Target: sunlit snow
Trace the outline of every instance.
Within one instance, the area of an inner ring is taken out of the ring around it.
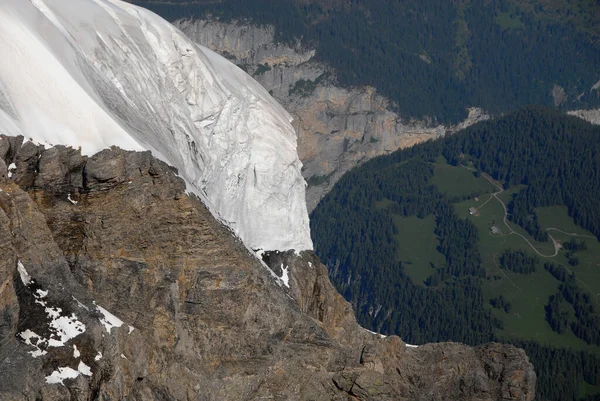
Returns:
[[[46,384],[59,384],[64,385],[64,380],[69,379],[74,379],[79,376],[80,372],[69,367],[59,367],[58,369],[52,372],[52,374],[46,377]]]
[[[80,362],[78,366],[78,371],[82,374],[86,376],[92,376],[92,372],[90,367],[81,361]]]
[[[39,349],[39,345],[45,342],[42,338],[31,330],[28,329],[18,334],[27,345],[34,347],[35,349],[34,351],[30,351],[30,355],[36,358],[47,354],[47,351]]]
[[[28,285],[30,284],[32,280],[30,275],[29,275],[21,261],[19,260],[17,264],[17,269],[20,276],[21,280],[24,285]]]
[[[11,178],[13,174],[16,169],[16,165],[15,163],[11,163],[8,167],[8,177]]]
[[[48,324],[51,334],[49,338],[45,338],[40,336],[28,329],[18,334],[27,345],[33,346],[35,350],[29,352],[33,357],[44,356],[47,352],[39,347],[63,347],[67,342],[85,332],[86,328],[84,324],[80,321],[74,313],[66,316],[61,308],[48,306],[47,301],[43,299],[48,296],[48,290],[37,289],[34,294],[35,302],[43,307],[49,320]],[[32,282],[31,278],[20,261],[18,263],[18,270],[24,283],[28,284]],[[79,352],[74,345],[74,354]]]
[[[54,371],[50,375],[46,377],[46,384],[59,384],[64,385],[64,380],[69,379],[75,379],[81,374],[85,376],[92,376],[92,372],[90,367],[81,361],[80,360],[77,371],[69,367],[60,367]]]
[[[209,50],[195,44],[168,23],[150,12],[127,3],[114,0],[1,0],[0,9],[0,134],[21,135],[39,142],[80,146],[83,153],[89,155],[112,145],[131,150],[152,150],[154,155],[175,166],[188,185],[188,190],[202,197],[212,212],[230,226],[249,248],[272,250],[312,250],[305,199],[305,182],[301,175],[301,164],[296,151],[297,139],[289,114],[252,78],[228,61]]]
[[[281,265],[282,274],[281,279],[284,285],[289,288],[289,267],[287,266],[284,268],[283,262]]]
[[[117,328],[123,326],[123,321],[118,318],[109,312],[104,308],[98,305],[96,305],[97,310],[104,316],[99,319],[102,324],[110,334],[112,328],[117,327]]]

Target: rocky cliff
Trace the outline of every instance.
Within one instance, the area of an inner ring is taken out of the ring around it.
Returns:
[[[48,149],[17,137],[0,137],[0,399],[7,400],[288,400],[533,400],[536,374],[523,351],[507,345],[491,344],[473,348],[453,343],[407,347],[399,337],[380,338],[357,326],[350,307],[331,286],[325,268],[311,251],[263,254],[263,264],[221,223],[217,221],[197,197],[185,194],[185,185],[175,169],[152,157],[150,152],[130,152],[111,147],[87,158],[71,147],[57,146]]]
[[[388,100],[378,94],[374,88],[364,87],[346,89],[335,85],[335,73],[322,64],[314,60],[315,50],[302,48],[299,44],[289,45],[276,43],[274,28],[233,22],[227,23],[210,20],[180,20],[174,24],[194,41],[213,50],[226,57],[248,72],[278,100],[294,118],[293,124],[298,134],[298,152],[303,165],[303,175],[308,183],[306,202],[310,212],[345,172],[368,159],[444,135],[485,119],[489,118],[481,109],[472,108],[466,121],[456,126],[448,127],[429,121],[405,120],[398,114]]]

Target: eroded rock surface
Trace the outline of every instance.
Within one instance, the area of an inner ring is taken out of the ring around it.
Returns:
[[[215,220],[198,198],[186,195],[184,183],[172,168],[151,156],[150,152],[128,152],[113,147],[88,158],[73,149],[60,146],[47,149],[19,138],[0,137],[0,399],[5,400],[318,400],[532,400],[534,395],[535,373],[524,352],[508,345],[493,344],[473,348],[458,344],[431,344],[408,349],[399,337],[380,338],[357,326],[351,308],[329,283],[326,270],[312,252],[265,254],[272,271],[251,254],[229,229]]]

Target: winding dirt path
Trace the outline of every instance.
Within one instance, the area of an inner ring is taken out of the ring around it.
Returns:
[[[542,254],[541,252],[537,250],[533,244],[523,235],[515,231],[508,223],[507,218],[508,214],[506,205],[497,195],[505,191],[504,190],[501,185],[494,181],[491,177],[484,173],[481,174],[484,178],[499,190],[491,195],[502,205],[504,212],[503,222],[509,231],[509,235],[516,235],[520,237],[540,256],[546,258],[552,258],[557,256],[560,248],[560,244],[549,234],[554,246],[554,253],[549,255]]]
[[[497,196],[504,191],[503,187],[498,183],[492,179],[489,175],[482,173],[482,176],[489,182],[499,190],[489,196],[491,197],[478,208],[480,209],[494,197],[502,205],[504,212],[503,222],[510,232],[508,235],[516,234],[520,237],[540,256],[546,258],[552,258],[556,257],[561,246],[550,234],[548,234],[553,243],[555,251],[552,255],[545,255],[539,252],[529,240],[524,236],[512,229],[508,223],[507,218],[508,214],[506,204]],[[580,234],[566,232],[557,228],[547,228],[546,231],[556,231],[570,236],[591,238],[597,240],[596,236]],[[494,254],[494,263],[496,266],[508,280],[511,284],[517,288],[522,292],[522,289],[509,278],[496,262]],[[576,280],[580,283],[592,293],[591,288],[582,280],[576,277]],[[574,273],[569,267],[557,261],[557,263],[571,273]],[[596,295],[596,304],[600,304],[600,293]],[[463,165],[463,167],[475,172],[475,169]]]

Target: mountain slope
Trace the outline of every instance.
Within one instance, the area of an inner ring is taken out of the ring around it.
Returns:
[[[0,5],[0,48],[4,56],[0,62],[0,133],[24,136],[42,142],[80,146],[87,155],[113,144],[132,150],[150,149],[158,157],[176,167],[191,191],[202,197],[212,211],[221,218],[253,249],[279,250],[294,249],[298,250],[312,249],[305,203],[305,183],[300,173],[301,165],[296,152],[296,135],[290,123],[290,116],[252,79],[232,64],[209,50],[195,45],[169,24],[150,12],[122,2],[109,0],[31,1],[7,0]]]
[[[187,400],[349,400],[507,400],[532,401],[536,376],[522,349],[495,343],[474,348],[452,343],[408,347],[397,337],[381,338],[362,329],[356,322],[351,308],[331,286],[325,268],[312,252],[279,252],[269,256],[272,269],[279,263],[287,277],[282,284],[206,209],[196,196],[186,196],[184,183],[169,166],[148,154],[109,148],[88,158],[62,145],[46,149],[17,137],[0,137],[0,397],[3,401],[114,400],[164,401]]]

